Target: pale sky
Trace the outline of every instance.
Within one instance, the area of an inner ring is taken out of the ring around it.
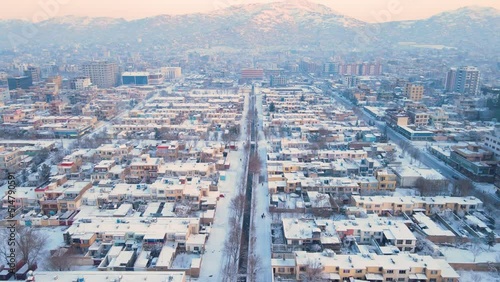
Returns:
[[[206,12],[234,5],[239,5],[245,3],[271,2],[275,0],[0,0],[0,19],[10,19],[15,18],[36,21],[45,20],[47,16],[56,17],[71,15],[97,17],[101,16],[133,19],[166,14],[184,14]],[[500,0],[309,0],[313,2],[320,3],[348,16],[369,22],[384,22],[389,14],[389,20],[408,20],[425,18],[447,10],[451,10],[466,6],[482,6],[493,7],[500,10]],[[42,5],[47,2],[46,6]]]

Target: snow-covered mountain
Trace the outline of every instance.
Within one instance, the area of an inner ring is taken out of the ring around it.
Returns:
[[[182,15],[164,15],[129,21],[121,19],[77,17],[71,16],[56,18],[34,24],[37,32],[26,40],[15,41],[19,48],[31,45],[44,46],[72,44],[90,45],[95,44],[135,45],[140,41],[141,46],[156,45],[172,48],[193,48],[211,46],[246,47],[269,46],[276,47],[299,48],[350,49],[355,47],[359,49],[374,48],[389,48],[402,41],[409,41],[425,44],[440,44],[468,49],[487,47],[491,49],[499,45],[500,23],[500,11],[491,8],[469,7],[439,14],[424,20],[393,22],[377,24],[366,23],[340,14],[325,6],[304,0],[287,0],[289,1],[258,4],[248,4],[230,7],[209,13]],[[32,23],[16,21],[0,21],[0,48],[8,49],[12,48],[12,34],[23,37],[23,30]]]
[[[500,31],[500,11],[493,8],[478,7],[474,6],[472,7],[467,7],[452,11],[442,13],[423,20],[395,22],[385,23],[380,25],[383,33],[394,42],[400,42],[405,41],[416,42],[420,44],[438,44],[471,50],[488,50],[493,51],[500,46],[500,38],[498,35]]]

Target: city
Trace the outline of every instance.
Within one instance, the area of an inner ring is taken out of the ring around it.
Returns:
[[[139,281],[249,281],[396,281],[419,282],[500,281],[500,155],[500,63],[499,58],[500,6],[462,6],[419,18],[365,21],[334,11],[326,1],[242,2],[210,4],[210,11],[144,17],[126,18],[66,15],[62,12],[81,0],[68,4],[54,0],[49,9],[38,7],[47,18],[30,22],[0,15],[0,211],[0,273],[0,281]],[[374,14],[393,13],[390,7]],[[397,3],[408,10],[405,0]]]

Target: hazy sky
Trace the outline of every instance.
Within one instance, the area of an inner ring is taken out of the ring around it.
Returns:
[[[51,17],[57,17],[66,15],[120,17],[132,19],[164,14],[182,14],[212,11],[221,8],[245,3],[270,2],[274,0],[0,0],[0,19],[17,18],[34,21],[46,20],[47,14]],[[384,19],[374,15],[388,14],[383,11],[390,11],[390,20],[404,20],[424,18],[446,10],[450,10],[470,5],[494,7],[500,10],[500,0],[309,0],[326,5],[339,12],[358,19],[370,22],[385,21]],[[47,4],[44,8],[43,2]]]

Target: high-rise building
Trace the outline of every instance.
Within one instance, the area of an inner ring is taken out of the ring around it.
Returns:
[[[41,78],[41,69],[38,67],[30,66],[24,71],[24,75],[27,76],[31,76],[33,82],[39,82]]]
[[[364,62],[366,63],[347,63],[349,64],[342,63],[338,65],[339,74],[344,75],[349,75],[370,76],[378,76],[382,74],[382,70],[383,68],[382,64],[378,63],[379,62],[374,63],[370,63]]]
[[[106,61],[92,61],[82,65],[83,74],[88,77],[89,77],[92,83],[93,84],[100,88],[109,88],[113,87],[117,85],[119,80],[119,73],[117,64],[112,62]]]
[[[343,85],[350,88],[352,87],[356,87],[358,83],[358,80],[356,76],[350,75],[345,75],[344,77],[343,75],[342,81]]]
[[[445,90],[449,92],[455,92],[470,95],[475,95],[479,94],[479,87],[480,71],[476,67],[468,66],[464,66],[459,68],[451,68],[448,72],[446,77],[445,86]]]
[[[16,77],[8,78],[8,84],[9,90],[20,89],[18,88],[25,89],[29,89],[29,87],[33,86],[32,81],[32,77],[30,76],[19,76],[21,77]]]
[[[424,86],[422,85],[407,83],[403,91],[403,94],[411,100],[417,102],[421,100],[422,100],[424,92]]]

